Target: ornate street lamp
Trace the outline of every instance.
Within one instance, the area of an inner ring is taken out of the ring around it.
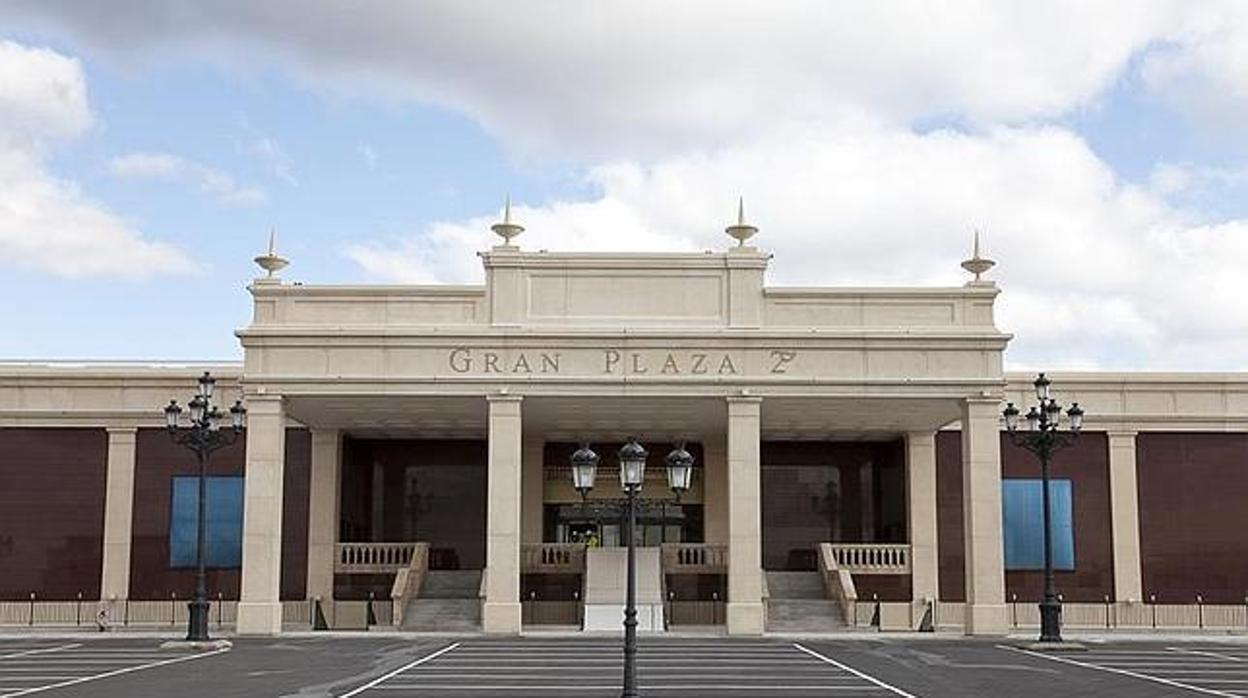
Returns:
[[[1056,590],[1052,558],[1051,517],[1049,474],[1051,459],[1056,452],[1070,445],[1078,436],[1082,429],[1084,413],[1076,401],[1066,412],[1069,422],[1069,432],[1060,432],[1062,408],[1051,395],[1051,381],[1042,372],[1034,382],[1037,404],[1030,407],[1026,415],[1027,431],[1019,432],[1020,410],[1012,403],[1008,403],[1003,413],[1006,428],[1012,442],[1038,456],[1041,465],[1043,521],[1044,595],[1039,607],[1041,620],[1040,643],[1061,643],[1061,601]]]
[[[235,442],[243,428],[246,410],[239,399],[229,409],[231,428],[223,431],[221,426],[225,415],[212,403],[215,381],[207,370],[198,380],[198,392],[188,401],[189,424],[185,426],[178,424],[183,410],[173,399],[164,409],[167,430],[174,442],[186,447],[196,454],[198,462],[198,490],[196,556],[196,586],[193,599],[188,603],[189,614],[187,641],[208,641],[209,602],[207,597],[205,559],[206,483],[206,466],[211,453]]]
[[[635,537],[637,501],[644,482],[647,452],[633,437],[618,452],[621,486],[625,493],[627,558],[626,604],[624,618],[624,670],[622,698],[634,698],[639,695],[636,686],[636,655],[637,651],[636,628],[636,542]],[[571,457],[573,484],[583,499],[592,488],[599,457],[584,443]],[[693,463],[693,457],[680,444],[666,459],[668,484],[678,495],[689,487]]]

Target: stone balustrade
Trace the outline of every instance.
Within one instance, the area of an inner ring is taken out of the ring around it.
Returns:
[[[830,548],[838,567],[853,574],[909,574],[911,570],[910,559],[910,544],[886,544],[864,543],[853,544],[843,543],[831,543]]]

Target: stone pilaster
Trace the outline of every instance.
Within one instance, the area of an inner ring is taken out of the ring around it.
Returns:
[[[1132,431],[1112,431],[1107,434],[1108,446],[1115,600],[1121,602],[1143,600],[1138,501],[1136,446],[1136,433]]]
[[[246,435],[245,487],[241,597],[238,607],[237,630],[239,634],[261,635],[279,633],[282,626],[282,610],[280,601],[281,551],[285,441],[285,411],[282,396],[257,395],[247,399],[248,421]]]
[[[938,519],[937,515],[935,434],[931,432],[911,432],[906,435],[908,524],[911,551],[912,600],[920,607],[929,599],[934,600],[938,598],[939,590]]]
[[[760,463],[760,441],[761,399],[756,397],[734,397],[728,399],[728,442],[727,447],[728,483],[729,547],[727,630],[732,635],[757,635],[763,633],[765,612],[762,601]]]
[[[485,582],[486,596],[483,607],[483,631],[494,634],[518,634],[521,628],[521,608],[519,600],[522,485],[522,437],[521,398],[517,396],[491,396],[488,400],[488,415],[487,534]]]
[[[523,440],[522,451],[522,508],[521,515],[523,544],[539,544],[543,542],[544,504],[544,439],[526,436]]]
[[[129,587],[137,430],[133,428],[107,428],[108,440],[105,507],[100,596],[102,600],[128,599]]]
[[[334,564],[335,546],[338,541],[339,521],[341,454],[342,435],[338,429],[312,429],[311,434],[311,467],[309,493],[307,577],[307,598],[312,599],[332,600],[334,591]]]
[[[962,416],[963,515],[964,519],[966,604],[965,609],[965,632],[969,635],[994,635],[1007,633],[1007,619],[1004,589],[1003,534],[1002,527],[1000,435],[998,425],[1000,402],[995,398],[970,398],[963,403]]]
[[[704,462],[698,475],[702,476],[704,516],[704,536],[708,544],[728,545],[729,539],[728,488],[726,441],[725,433],[709,434],[703,445]]]

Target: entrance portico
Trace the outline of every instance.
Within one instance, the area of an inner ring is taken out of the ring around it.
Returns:
[[[768,254],[740,246],[721,254],[554,254],[503,245],[482,254],[487,278],[482,286],[359,287],[287,285],[274,278],[256,280],[254,322],[239,334],[246,352],[243,385],[250,404],[264,405],[248,429],[246,507],[240,632],[276,632],[280,627],[276,560],[280,560],[282,427],[289,418],[313,429],[313,472],[309,533],[309,596],[332,596],[336,545],[355,542],[339,539],[344,479],[343,442],[349,439],[463,439],[485,441],[485,517],[481,620],[485,632],[514,633],[521,629],[525,545],[556,544],[545,517],[562,502],[547,484],[550,445],[588,440],[607,444],[633,436],[653,445],[685,440],[699,446],[700,539],[712,558],[685,559],[700,574],[721,574],[726,582],[726,623],[731,634],[759,634],[765,629],[763,443],[770,441],[904,441],[907,484],[894,495],[908,501],[906,565],[915,602],[935,597],[934,433],[962,421],[968,632],[993,633],[1005,631],[996,409],[1004,384],[1000,357],[1008,338],[992,325],[992,304],[998,290],[989,281],[941,289],[780,289],[763,287]],[[417,578],[439,541],[386,541],[428,545],[403,554],[401,566]],[[558,554],[541,565],[543,572],[576,567]],[[836,559],[819,568],[835,576]]]

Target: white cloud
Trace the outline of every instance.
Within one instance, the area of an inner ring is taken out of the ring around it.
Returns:
[[[1235,2],[1228,5],[1192,3],[1184,10],[1186,18],[1180,30],[1171,34],[1168,41],[1145,56],[1140,70],[1146,85],[1156,97],[1195,120],[1202,129],[1216,129],[1218,138],[1236,140],[1240,146],[1248,144],[1242,125],[1248,120],[1248,3]]]
[[[1135,52],[1184,28],[1188,4],[1177,0],[1139,2],[1074,0],[931,3],[926,0],[832,3],[821,0],[690,0],[678,3],[644,0],[480,3],[383,1],[369,4],[368,11],[329,0],[221,0],[210,3],[82,3],[65,0],[10,0],[0,15],[64,28],[115,56],[134,61],[170,46],[243,71],[278,60],[308,82],[348,93],[380,94],[438,103],[473,117],[518,152],[554,152],[581,157],[662,157],[677,149],[719,146],[760,137],[775,128],[853,118],[863,113],[895,123],[953,115],[973,123],[1016,122],[1059,115],[1094,100],[1116,79]]]
[[[275,139],[265,136],[261,136],[250,142],[246,149],[248,153],[255,156],[265,163],[273,176],[292,186],[298,184],[290,159],[280,145]]]
[[[234,205],[258,205],[268,200],[263,190],[255,187],[240,187],[229,174],[217,169],[167,153],[153,153],[137,152],[114,158],[108,167],[115,176],[129,178],[152,178],[188,182],[203,194],[211,197],[223,203]]]
[[[366,143],[362,143],[357,147],[357,151],[365,163],[369,170],[375,170],[378,164],[379,156],[375,148]]]
[[[722,249],[732,242],[721,232],[735,212],[735,193],[744,191],[748,216],[763,229],[756,244],[775,252],[769,284],[961,284],[966,278],[957,265],[968,253],[972,225],[985,230],[985,252],[1000,262],[989,276],[1000,282],[999,325],[1017,334],[1009,359],[1019,365],[1196,368],[1237,366],[1248,353],[1248,298],[1236,288],[1248,263],[1248,221],[1198,226],[1150,192],[1121,183],[1077,135],[1055,128],[997,128],[981,137],[944,131],[920,135],[885,125],[860,125],[852,129],[790,131],[747,145],[645,165],[619,163],[594,169],[590,180],[603,194],[593,200],[514,208],[517,219],[529,228],[517,241],[528,249]],[[405,242],[356,246],[348,254],[377,278],[404,281],[461,281],[481,278],[474,252],[492,244],[491,215],[436,225]]]
[[[92,276],[143,277],[151,274],[189,272],[195,267],[185,255],[171,246],[146,239],[128,222],[82,194],[74,184],[49,173],[46,161],[50,148],[81,134],[93,124],[82,70],[77,61],[46,49],[32,48],[10,41],[0,41],[0,264],[32,269],[69,277]]]

